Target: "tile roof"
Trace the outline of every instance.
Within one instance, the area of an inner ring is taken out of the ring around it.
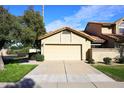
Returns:
[[[103,35],[108,37],[116,41],[117,42],[124,43],[124,35],[112,34],[103,34]]]
[[[88,22],[88,24],[99,24],[103,26],[112,26],[116,24],[112,22]]]
[[[92,41],[94,41],[94,38],[93,38],[89,35],[82,31],[75,30],[69,27],[65,27],[58,29],[54,31],[48,33],[43,36],[40,36],[39,39],[40,40],[44,39],[48,37],[58,33],[64,30],[67,30],[72,32],[76,34],[86,38]]]
[[[96,43],[104,43],[105,41],[105,40],[97,36],[95,36],[91,35],[91,37],[95,39],[93,42]]]

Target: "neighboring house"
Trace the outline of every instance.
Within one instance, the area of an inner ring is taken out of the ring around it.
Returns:
[[[124,45],[124,18],[122,18],[114,22],[111,23],[107,22],[109,23],[105,22],[107,23],[103,22],[89,22],[86,27],[84,32],[90,35],[91,36],[95,37],[98,42],[92,42],[91,47],[93,47],[89,50],[90,52],[88,58],[92,58],[96,60],[94,61],[103,61],[103,58],[106,57],[114,58],[124,55],[124,51],[123,53],[124,49],[122,48]]]
[[[45,57],[45,60],[85,60],[91,58],[95,59],[95,61],[102,61],[104,57],[109,57],[114,58],[120,55],[118,48],[124,43],[124,18],[121,19],[116,21],[116,22],[111,23],[95,22],[89,22],[86,27],[85,31],[78,31],[73,29],[69,27],[64,27],[59,29],[52,32],[50,32],[41,37],[39,37],[39,40],[41,40],[41,55],[42,53]]]
[[[102,41],[97,43],[93,42],[92,45],[92,47],[96,47],[111,48],[119,48],[122,43],[124,43],[124,18],[122,18],[114,22],[110,23],[104,22],[105,23],[101,22],[89,22],[86,27],[84,32],[92,36],[92,35],[95,36],[96,36],[102,39],[103,40],[99,40]]]

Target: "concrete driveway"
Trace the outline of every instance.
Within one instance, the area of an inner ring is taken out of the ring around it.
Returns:
[[[92,67],[88,64],[87,64],[82,61],[51,61],[47,62],[44,62],[42,63],[32,71],[23,78],[28,78],[32,79],[35,83],[36,86],[34,87],[47,87],[45,88],[56,87],[54,88],[58,87],[62,88],[62,87],[66,88],[67,87],[73,87],[78,88],[83,87],[83,88],[87,87],[87,88],[104,87],[124,87],[124,83],[119,85],[117,82],[112,79],[101,72]]]

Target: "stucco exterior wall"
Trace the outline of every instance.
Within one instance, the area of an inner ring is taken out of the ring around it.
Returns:
[[[44,44],[42,43],[55,44],[60,44],[61,42],[61,33],[58,33],[54,35],[47,38],[43,39],[41,43]]]
[[[63,32],[60,33],[60,37],[61,43],[63,43],[67,44],[71,42],[71,32],[67,31],[65,32],[68,34],[63,34]]]
[[[91,56],[95,61],[96,62],[103,62],[103,58],[106,57],[114,58],[119,56],[120,54],[118,49],[112,48],[92,48],[91,51]]]
[[[85,46],[84,44],[82,49],[83,51],[83,59],[85,59],[86,61],[88,51],[91,47],[91,42],[90,42],[86,40],[85,43],[86,41]]]
[[[86,52],[89,51],[87,50],[91,48],[91,41],[88,40],[83,37],[82,37],[78,35],[76,35],[76,34],[71,32],[70,35],[66,36],[68,37],[64,36],[63,37],[64,33],[63,35],[62,32],[58,33],[49,37],[45,38],[46,39],[41,40],[41,52],[43,55],[46,48],[45,47],[46,44],[73,44],[71,45],[76,44],[80,44],[81,46],[82,59],[85,60],[86,58]],[[64,38],[65,37],[67,38]]]
[[[102,27],[101,30],[102,34],[112,34],[112,28],[104,27]]]

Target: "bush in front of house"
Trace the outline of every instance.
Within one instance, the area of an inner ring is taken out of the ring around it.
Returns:
[[[119,58],[118,56],[114,58],[114,62],[117,63],[119,63],[120,56]]]
[[[36,54],[36,61],[44,61],[44,55],[38,54]]]
[[[29,53],[29,51],[30,47],[25,47],[23,48],[17,49],[15,49],[11,48],[13,49],[8,49],[7,53],[10,54],[17,54],[22,53],[20,54],[25,54]]]
[[[31,60],[42,61],[44,61],[44,55],[42,55],[38,53],[34,54],[33,53],[30,57]]]
[[[88,63],[91,64],[95,64],[95,63],[94,59],[87,59]]]
[[[124,63],[124,56],[120,58],[119,59],[119,63]]]
[[[104,63],[107,64],[111,64],[112,59],[110,57],[106,57],[104,58],[103,59]]]

